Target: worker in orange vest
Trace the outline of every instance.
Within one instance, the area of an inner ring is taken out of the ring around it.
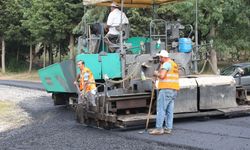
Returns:
[[[156,128],[150,131],[149,134],[155,135],[170,134],[172,130],[173,126],[173,122],[174,102],[175,98],[176,99],[177,95],[177,91],[180,89],[179,84],[179,75],[178,66],[174,61],[170,59],[169,54],[166,50],[161,50],[159,54],[155,54],[160,57],[160,60],[161,66],[159,70],[154,72],[154,75],[158,78],[158,82],[159,81],[157,86],[159,90],[159,94],[157,98],[157,107],[156,124]],[[164,119],[165,121],[165,125],[163,128]]]
[[[76,84],[78,81],[79,85],[79,88],[81,92],[82,96],[86,96],[88,100],[89,100],[92,105],[92,106],[96,106],[95,100],[96,90],[96,85],[94,77],[92,72],[89,68],[85,67],[85,65],[84,61],[81,60],[77,62],[77,65],[80,70],[80,74],[77,75],[77,78],[75,82]],[[77,103],[81,103],[83,102],[79,102]]]

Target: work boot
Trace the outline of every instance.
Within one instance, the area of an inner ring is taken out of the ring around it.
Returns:
[[[149,130],[149,134],[154,135],[163,135],[164,133],[164,129],[160,128],[162,129],[156,129],[158,128],[154,129],[153,128],[150,132]]]
[[[171,131],[173,130],[166,128],[164,128],[164,133],[167,134],[171,134]]]

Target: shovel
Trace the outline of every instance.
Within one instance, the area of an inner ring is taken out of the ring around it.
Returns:
[[[153,102],[154,94],[155,87],[153,83],[152,85],[152,89],[150,103],[148,113],[145,127],[144,131],[140,131],[138,132],[139,134],[148,133],[148,129],[149,121],[151,114],[151,110]]]

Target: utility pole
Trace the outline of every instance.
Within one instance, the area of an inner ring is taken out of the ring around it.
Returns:
[[[196,9],[195,7],[196,13],[196,17],[195,21],[196,19],[195,24],[195,50],[193,55],[194,63],[194,72],[197,73],[198,73],[198,69],[197,58],[197,54],[199,49],[198,44],[198,0],[196,0],[196,5],[195,3],[196,7],[195,5]]]
[[[125,70],[126,68],[126,52],[123,47],[123,34],[122,27],[122,23],[123,17],[122,19],[123,15],[124,5],[124,0],[121,0],[121,13],[120,24],[120,28],[119,26],[120,30],[120,51],[122,63],[122,77],[125,78],[126,74]]]

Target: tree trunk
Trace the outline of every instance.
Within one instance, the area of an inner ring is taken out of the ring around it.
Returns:
[[[31,73],[32,67],[32,62],[33,58],[32,51],[32,44],[30,44],[30,58],[29,71],[27,72]]]
[[[51,64],[55,63],[54,62],[54,57],[53,48],[53,44],[51,44]]]
[[[209,32],[209,36],[211,40],[212,39],[216,36],[216,28],[214,24],[213,24]]]
[[[40,41],[39,43],[38,43],[35,45],[35,49],[33,51],[33,61],[38,55],[39,60],[40,58],[40,54],[39,54],[41,50],[42,44]]]
[[[244,51],[244,61],[248,61],[247,58],[248,60],[247,52],[246,48]]]
[[[49,58],[48,62],[49,60],[49,65],[51,65],[51,49],[49,45],[48,48],[48,60]]]
[[[210,56],[211,65],[212,69],[215,74],[219,74],[218,69],[217,62],[217,58],[216,51],[213,49],[212,48],[210,54],[211,58]]]
[[[70,35],[70,41],[69,45],[70,53],[70,59],[74,59],[74,37],[71,33]]]
[[[49,55],[49,65],[53,64],[53,58],[52,47],[52,43],[49,47],[49,51],[48,49],[49,53],[48,52]]]
[[[59,42],[59,62],[61,62],[61,44]]]
[[[4,37],[1,38],[2,48],[2,73],[5,73],[6,72],[5,67],[5,42]]]
[[[47,67],[46,66],[46,50],[47,52],[46,48],[46,44],[44,44],[44,53],[43,51],[44,55],[43,64],[43,68]]]
[[[18,63],[19,59],[19,56],[20,48],[19,46],[17,50],[16,60]]]
[[[220,73],[218,71],[217,61],[217,57],[216,52],[212,45],[211,46],[210,54],[211,58],[210,56],[211,65],[212,69],[215,74],[216,74]],[[209,39],[212,40],[213,40],[216,35],[216,28],[214,24],[213,24],[210,30],[209,35]]]

